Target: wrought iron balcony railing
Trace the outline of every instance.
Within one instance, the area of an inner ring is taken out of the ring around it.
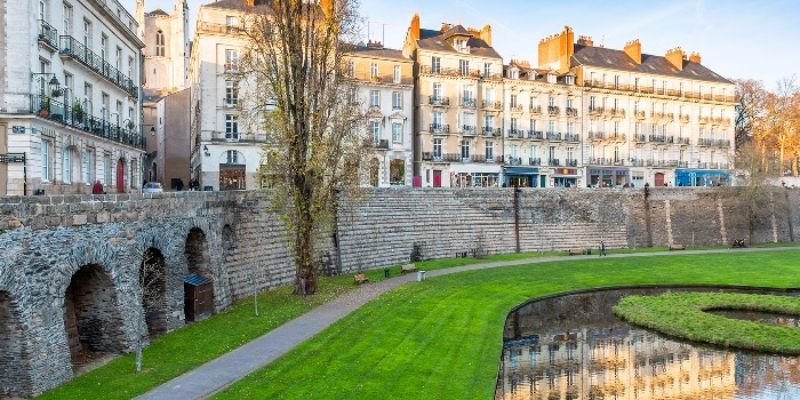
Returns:
[[[126,91],[129,95],[134,97],[138,96],[138,87],[132,79],[114,67],[99,55],[95,53],[78,40],[68,35],[62,35],[60,38],[60,54],[73,59],[77,61],[109,81]]]

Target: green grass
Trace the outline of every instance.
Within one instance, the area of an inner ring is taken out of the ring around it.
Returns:
[[[800,287],[800,251],[711,254],[577,260],[566,258],[562,261],[460,273],[402,286],[387,293],[348,316],[270,365],[255,372],[215,397],[221,399],[488,399],[493,396],[505,318],[513,307],[533,298],[549,294],[584,288],[648,284],[725,284],[788,287]]]
[[[800,315],[800,298],[787,296],[777,296],[731,293],[671,293],[658,296],[630,296],[623,299],[614,309],[615,314],[634,324],[649,328],[675,337],[727,347],[793,355],[800,354],[800,329],[789,327],[728,318],[706,312],[713,310],[758,311],[787,315]]]
[[[291,294],[292,288],[288,286],[260,294],[258,298],[260,316],[255,316],[253,298],[249,297],[241,300],[227,310],[203,321],[188,326],[157,338],[143,353],[143,372],[136,374],[134,365],[135,359],[133,354],[118,357],[107,364],[42,395],[40,399],[129,399],[240,346],[332,299],[355,287],[352,275],[320,279],[320,294],[303,298]],[[366,273],[372,282],[383,279],[383,271],[371,271]]]

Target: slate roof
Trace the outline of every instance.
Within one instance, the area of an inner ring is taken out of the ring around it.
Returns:
[[[622,50],[575,44],[575,49],[572,61],[572,66],[587,65],[642,73],[662,75],[681,78],[726,83],[732,82],[707,68],[701,64],[691,62],[687,60],[683,60],[683,70],[679,70],[670,63],[665,57],[646,54],[642,54],[642,63],[638,64]]]
[[[420,38],[417,43],[420,49],[447,52],[462,54],[449,44],[446,40],[451,37],[463,33],[469,36],[469,32],[461,25],[456,25],[444,33],[438,30],[420,29]],[[502,58],[496,51],[496,50],[483,40],[470,35],[467,44],[470,48],[470,54],[477,56],[495,58]]]
[[[255,0],[255,7],[249,7],[246,0],[220,0],[201,5],[201,7],[217,8],[224,9],[238,10],[243,11],[251,11],[255,8],[264,9],[268,8],[265,1],[261,0]]]
[[[404,56],[401,50],[386,48],[369,48],[364,46],[360,46],[348,52],[354,55],[359,55],[372,57],[383,58],[398,59],[404,61],[411,61],[410,58]]]
[[[147,12],[147,16],[169,16],[169,14],[163,10],[159,8],[148,13]]]

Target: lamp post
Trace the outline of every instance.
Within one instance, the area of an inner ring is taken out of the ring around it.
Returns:
[[[55,73],[41,72],[37,73],[33,72],[35,73],[31,73],[31,77],[41,76],[38,80],[40,83],[40,91],[44,92],[44,83],[47,76],[52,76],[50,80],[47,83],[47,87],[49,90],[48,96],[54,97],[56,98],[61,97],[62,93],[59,80],[57,78]],[[40,94],[45,95],[45,93]]]

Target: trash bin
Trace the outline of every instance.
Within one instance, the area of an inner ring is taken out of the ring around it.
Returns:
[[[420,282],[425,280],[426,276],[426,271],[418,271],[417,274],[417,281]]]

